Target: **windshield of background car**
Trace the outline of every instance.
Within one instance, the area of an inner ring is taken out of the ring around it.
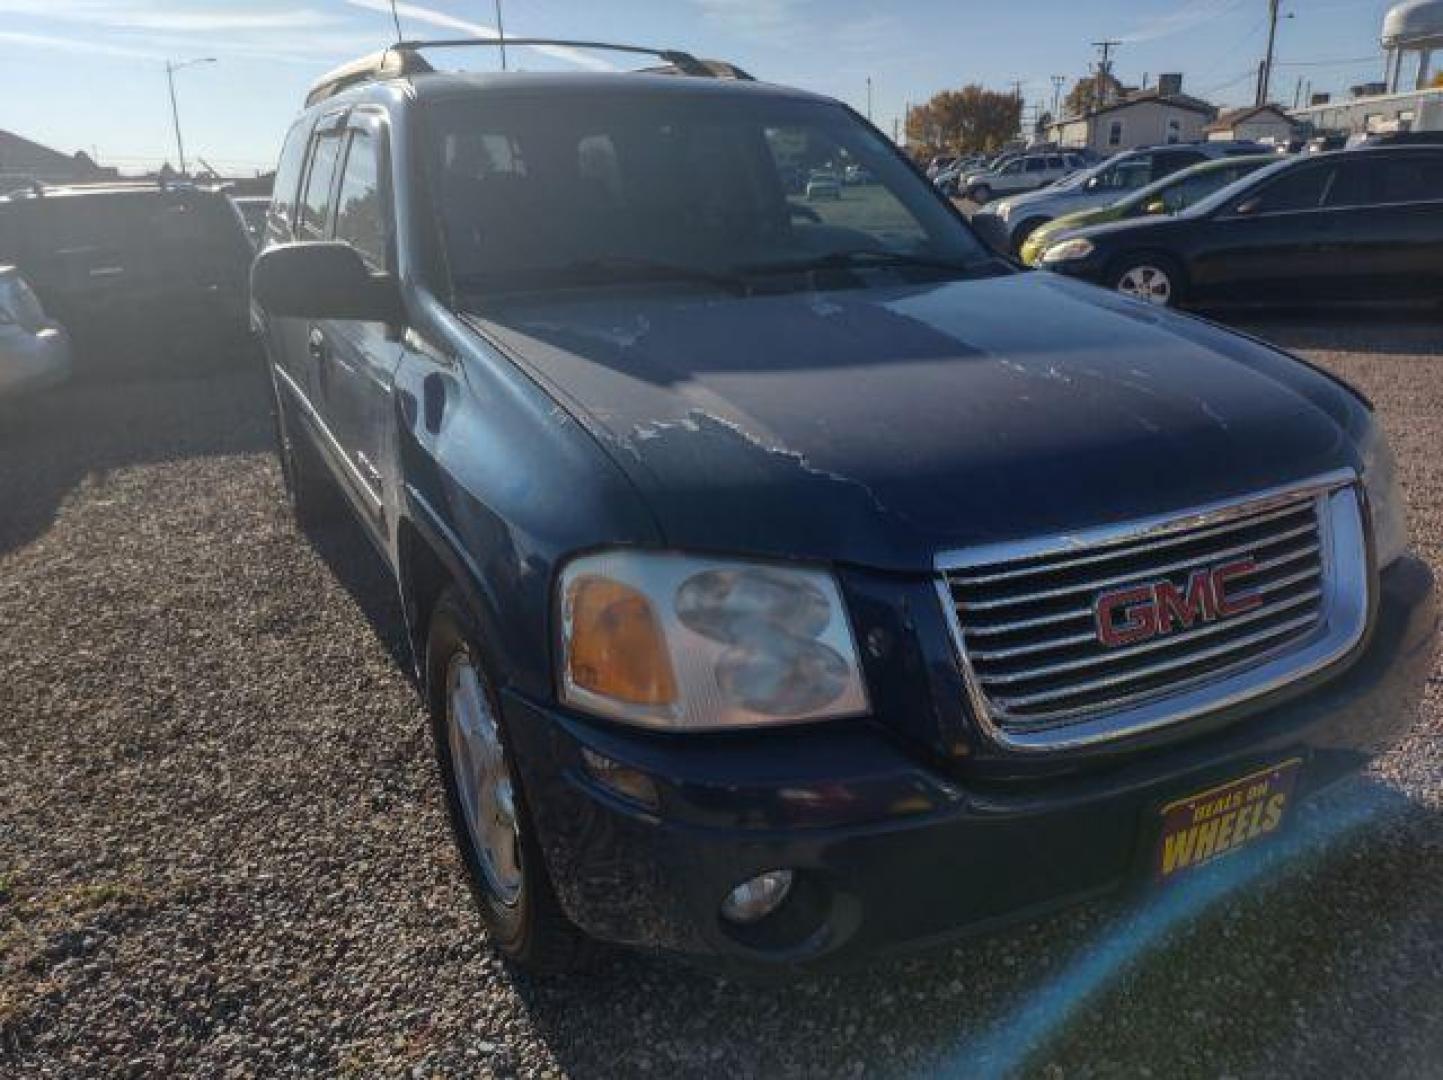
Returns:
[[[1285,158],[1273,164],[1266,166],[1222,188],[1188,208],[1189,216],[1210,214],[1247,191],[1265,184],[1273,177],[1297,166],[1307,159],[1293,158]]]
[[[838,105],[776,98],[668,92],[664,94],[502,94],[437,101],[430,108],[428,166],[453,282],[459,291],[543,287],[595,281],[599,264],[668,266],[709,273],[731,273],[742,267],[798,264],[844,253],[861,252],[962,264],[987,260],[985,248],[881,137]]]
[[[1226,186],[1277,160],[1274,156],[1249,158],[1231,158],[1196,166],[1153,183],[1130,196],[1120,205],[1125,214],[1142,209],[1156,201],[1162,201],[1168,213],[1177,213]]]

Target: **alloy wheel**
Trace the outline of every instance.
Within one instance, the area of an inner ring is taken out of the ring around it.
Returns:
[[[448,663],[446,699],[447,732],[456,794],[466,822],[469,838],[489,888],[497,901],[509,907],[518,902],[524,882],[514,787],[497,721],[476,665],[465,651],[458,651]]]
[[[1171,303],[1173,296],[1173,284],[1168,273],[1159,267],[1150,265],[1139,265],[1130,268],[1121,275],[1116,285],[1117,291],[1159,306],[1166,306]]]

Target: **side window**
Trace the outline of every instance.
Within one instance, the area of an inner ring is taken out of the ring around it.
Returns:
[[[1253,203],[1251,213],[1274,213],[1315,209],[1319,207],[1335,170],[1331,167],[1298,168],[1270,184],[1258,195],[1245,197],[1242,203]]]
[[[330,213],[330,194],[341,141],[338,133],[321,134],[314,142],[302,202],[299,226],[299,231],[311,239],[324,239]]]
[[[1047,160],[1044,158],[1035,158],[1027,159],[1025,163],[1025,170],[1029,173],[1039,173],[1047,171]]]
[[[1378,201],[1385,204],[1427,201],[1443,201],[1443,155],[1428,154],[1420,155],[1410,152],[1407,156],[1387,159],[1377,166]]]
[[[1116,147],[1121,145],[1123,134],[1123,123],[1119,120],[1114,120],[1110,123],[1107,142],[1109,147]]]
[[[1160,179],[1205,160],[1204,155],[1182,151],[1171,151],[1157,154],[1153,156],[1153,179]]]
[[[1354,161],[1339,163],[1335,170],[1333,179],[1325,194],[1325,205],[1329,207],[1349,207],[1366,206],[1376,201],[1372,196],[1373,167]]]
[[[289,133],[284,144],[274,180],[272,200],[268,215],[288,237],[292,218],[297,200],[297,194],[306,147],[312,124],[307,122],[295,125]]]
[[[337,201],[335,238],[350,242],[374,268],[383,269],[386,265],[386,232],[384,211],[379,183],[378,148],[375,139],[368,130],[354,130],[351,136]]]
[[[1009,163],[1001,169],[1001,175],[1016,175],[1020,174],[1024,166],[1024,162],[1020,160],[1016,160]]]

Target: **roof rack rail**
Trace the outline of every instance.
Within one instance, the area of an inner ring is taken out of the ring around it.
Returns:
[[[686,51],[591,41],[561,39],[498,37],[493,38],[430,39],[398,41],[382,50],[350,62],[327,73],[310,88],[305,103],[308,107],[361,83],[433,72],[435,68],[420,54],[420,50],[467,47],[548,46],[612,51],[654,57],[664,61],[663,66],[648,68],[645,72],[753,81],[753,76],[727,61],[699,59]]]

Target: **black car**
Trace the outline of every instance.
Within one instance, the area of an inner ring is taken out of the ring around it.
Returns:
[[[248,275],[254,252],[240,217],[225,194],[182,185],[137,182],[70,186],[36,186],[0,200],[0,262],[17,265],[50,313],[69,328],[75,343],[77,372],[176,365],[193,366],[227,360],[235,351],[249,346]]]
[[[1087,228],[1047,250],[1041,262],[1045,268],[1102,285],[1159,305],[1328,301],[1428,301],[1443,297],[1443,148],[1397,147],[1357,150],[1286,159],[1226,188],[1177,216],[1111,223]]]
[[[270,361],[284,478],[304,522],[348,507],[393,573],[431,723],[447,813],[494,946],[543,969],[575,962],[590,938],[783,970],[930,940],[1143,881],[1167,881],[1287,826],[1293,804],[1357,768],[1404,730],[1432,669],[1438,613],[1428,566],[1410,553],[1391,456],[1367,402],[1339,381],[1264,344],[1048,274],[1026,273],[991,253],[883,134],[838,101],[710,73],[435,73],[414,48],[395,47],[326,81],[286,138],[252,295]],[[846,159],[876,180],[840,202],[811,203],[787,192],[790,166]]]

